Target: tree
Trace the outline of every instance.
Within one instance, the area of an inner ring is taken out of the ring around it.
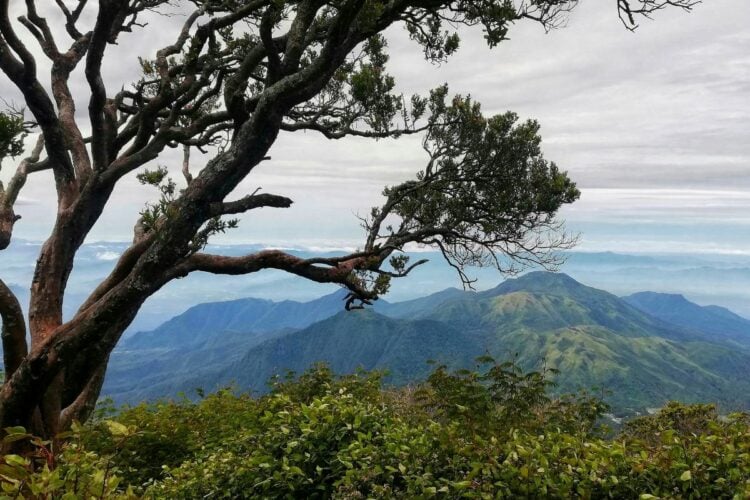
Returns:
[[[420,261],[410,265],[403,251],[410,243],[436,246],[468,285],[466,265],[493,265],[506,272],[528,264],[555,264],[554,250],[572,244],[554,216],[561,205],[575,201],[579,193],[567,175],[542,157],[536,122],[519,123],[512,113],[487,118],[469,97],[450,97],[446,86],[409,99],[395,93],[395,81],[386,73],[387,45],[382,32],[392,25],[403,25],[429,61],[442,61],[458,49],[457,25],[481,26],[490,47],[504,41],[511,23],[529,19],[548,29],[558,26],[577,0],[382,0],[189,0],[178,4],[191,10],[172,44],[159,49],[153,59],[141,59],[142,76],[132,84],[104,82],[101,69],[108,47],[133,30],[143,29],[142,15],[174,3],[167,0],[57,0],[42,9],[29,0],[17,22],[10,20],[10,0],[0,0],[0,70],[21,92],[39,137],[30,155],[21,161],[6,188],[0,188],[0,251],[8,246],[15,222],[14,202],[28,175],[47,169],[53,172],[58,208],[54,226],[40,253],[31,287],[28,326],[13,292],[0,280],[0,313],[2,317],[6,380],[0,392],[0,426],[21,425],[51,437],[75,419],[86,420],[99,393],[109,354],[145,300],[170,281],[196,271],[242,275],[273,267],[316,282],[337,283],[351,291],[346,307],[358,307],[386,292],[390,278],[406,276]],[[227,197],[267,156],[279,133],[313,130],[331,139],[353,136],[383,138],[422,132],[429,161],[415,180],[384,189],[385,203],[364,219],[365,241],[360,251],[333,258],[302,258],[275,249],[237,258],[204,253],[209,237],[237,226],[229,216],[264,207],[288,208],[293,201],[281,195],[257,192],[228,202]],[[100,216],[119,180],[137,170],[142,183],[158,186],[161,196],[136,222],[132,244],[69,321],[62,322],[62,303],[75,254]],[[616,0],[617,10],[627,27],[635,29],[636,19],[671,5],[690,10],[693,0]],[[182,148],[184,187],[179,189],[164,167],[152,166],[168,148]],[[0,124],[0,133],[10,132],[4,155],[18,155],[18,139],[27,129]],[[38,62],[24,40],[35,42],[50,68],[50,88],[42,84]],[[190,170],[190,154],[194,149],[213,152],[212,159],[198,173]],[[85,96],[73,96],[72,77],[82,71],[88,86]],[[64,23],[65,46],[44,15],[48,10]],[[86,120],[76,113],[76,97],[89,100]]]

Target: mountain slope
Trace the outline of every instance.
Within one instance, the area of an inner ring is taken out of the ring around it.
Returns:
[[[327,361],[339,373],[351,372],[357,368],[390,370],[389,383],[400,384],[421,380],[433,369],[425,362],[431,358],[459,367],[473,367],[475,357],[488,352],[500,360],[515,358],[528,370],[546,366],[560,370],[556,378],[559,393],[595,386],[612,392],[607,398],[619,411],[659,406],[671,398],[689,401],[718,401],[731,408],[750,408],[750,351],[721,337],[672,325],[647,314],[612,294],[582,285],[564,274],[530,273],[483,292],[470,294],[453,289],[394,307],[382,303],[376,308],[391,315],[412,314],[412,319],[388,317],[371,310],[340,313],[295,331],[272,333],[255,332],[223,352],[224,337],[214,334],[212,343],[204,339],[198,349],[187,354],[178,377],[163,376],[138,392],[141,397],[156,397],[198,387],[210,389],[235,381],[241,389],[266,390],[266,382],[273,374],[284,374],[287,370],[302,371],[316,361]],[[217,364],[200,363],[211,356],[218,358]],[[191,374],[188,366],[193,362],[200,368]],[[131,355],[137,356],[138,348],[132,348]]]
[[[284,333],[244,351],[229,349],[224,363],[191,372],[183,371],[173,376],[166,376],[163,369],[160,377],[151,377],[129,388],[114,384],[109,385],[111,392],[106,392],[118,402],[134,403],[143,400],[175,395],[179,392],[191,393],[196,388],[211,390],[233,384],[242,389],[258,393],[267,391],[270,378],[275,375],[284,375],[289,369],[300,373],[316,362],[325,361],[338,373],[350,373],[360,368],[368,370],[389,370],[385,382],[399,385],[423,379],[433,370],[428,361],[433,360],[453,366],[467,366],[483,351],[475,339],[447,325],[427,320],[410,321],[389,318],[369,310],[340,313],[302,330]],[[189,364],[199,354],[193,351],[186,360]],[[173,356],[180,353],[172,351],[166,355]]]
[[[136,403],[141,400],[173,395],[180,391],[190,391],[198,387],[206,387],[205,380],[215,377],[215,373],[240,359],[245,352],[264,341],[283,335],[331,316],[343,309],[344,290],[304,303],[289,301],[278,302],[251,298],[229,301],[200,304],[167,321],[154,330],[135,334],[123,340],[111,355],[103,390],[118,403]],[[197,380],[194,386],[187,381]]]
[[[295,329],[302,328],[333,315],[342,310],[346,293],[342,290],[308,302],[285,301],[279,302],[251,298],[220,302],[200,304],[171,319],[152,331],[137,333],[123,342],[123,346],[128,349],[143,348],[198,346],[209,339],[225,332],[252,332],[259,334],[290,328]]]
[[[646,314],[616,296],[605,291],[586,286],[561,273],[532,272],[515,279],[509,279],[492,289],[442,303],[439,308],[422,313],[420,317],[434,319],[456,325],[477,329],[496,328],[506,331],[522,328],[538,331],[544,331],[578,325],[598,325],[628,337],[657,336],[681,341],[706,339],[698,332],[687,332]]]
[[[746,380],[750,380],[750,353],[698,332],[677,328],[644,313],[614,295],[582,285],[566,275],[547,273],[530,273],[517,279],[508,280],[492,290],[478,293],[451,292],[414,302],[408,309],[420,318],[416,322],[383,317],[376,314],[364,315],[341,314],[297,332],[257,345],[223,375],[223,379],[236,379],[240,386],[262,391],[262,384],[272,373],[283,373],[287,367],[299,372],[316,360],[327,360],[338,372],[346,372],[360,366],[370,369],[386,367],[393,370],[392,382],[400,383],[417,380],[430,371],[419,363],[435,355],[461,366],[471,367],[475,356],[488,352],[498,359],[514,357],[528,370],[546,366],[559,370],[556,380],[559,392],[570,392],[595,386],[611,392],[607,398],[619,410],[659,406],[669,399],[719,401],[730,407],[745,407],[750,401]],[[414,328],[426,320],[430,328]],[[393,344],[396,337],[405,339],[402,343]],[[398,345],[398,351],[389,350],[392,345]]]
[[[438,307],[447,301],[459,298],[471,296],[473,293],[464,291],[456,288],[449,288],[427,296],[405,301],[392,303],[380,300],[374,303],[374,310],[386,316],[394,318],[405,318],[407,319],[417,317]]]
[[[735,314],[727,309],[717,306],[701,306],[689,301],[683,295],[649,292],[642,292],[623,297],[622,299],[642,311],[666,322],[688,329],[696,330],[714,338],[731,340],[750,347],[750,321]]]
[[[236,381],[240,386],[259,391],[264,390],[266,381],[274,374],[284,374],[286,370],[302,371],[315,362],[326,361],[337,373],[350,373],[361,367],[367,370],[388,370],[387,382],[399,385],[423,379],[433,368],[426,362],[433,360],[455,366],[465,366],[483,352],[476,338],[450,326],[430,320],[399,320],[386,317],[372,311],[361,311],[343,312],[307,328],[261,344],[248,351],[243,358],[221,374],[220,379]]]
[[[200,342],[187,342],[182,346],[164,345],[153,347],[136,346],[132,347],[120,346],[111,355],[102,393],[113,398],[117,404],[127,403],[134,404],[146,399],[155,399],[176,394],[181,391],[191,391],[196,388],[206,388],[206,384],[200,381],[213,377],[216,371],[238,360],[251,348],[267,340],[288,334],[292,329],[273,332],[218,332]],[[185,384],[191,380],[198,381],[195,385]]]
[[[750,399],[745,395],[750,374],[750,352],[737,349],[723,339],[700,332],[674,326],[642,312],[616,296],[581,284],[566,275],[536,272],[504,282],[494,289],[479,293],[476,298],[466,298],[446,302],[425,317],[456,326],[463,324],[483,340],[483,347],[498,358],[516,355],[521,365],[532,368],[543,362],[548,366],[560,370],[557,380],[561,392],[573,391],[580,387],[596,386],[612,391],[608,399],[617,407],[656,406],[669,399],[695,400],[720,400],[730,406],[745,406]]]

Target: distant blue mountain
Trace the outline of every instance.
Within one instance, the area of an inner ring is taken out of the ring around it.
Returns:
[[[715,306],[701,306],[686,299],[683,295],[651,292],[641,292],[624,297],[623,300],[652,316],[677,326],[691,330],[696,330],[714,338],[734,341],[746,346],[750,346],[750,320],[744,318],[723,307]]]
[[[139,332],[123,341],[122,348],[131,350],[135,349],[165,347],[179,347],[183,348],[197,346],[218,335],[230,332],[261,334],[286,329],[299,329],[327,318],[343,310],[346,291],[342,290],[308,302],[286,301],[279,302],[252,298],[200,304],[169,320],[154,330],[146,332]]]
[[[214,373],[237,361],[249,350],[266,341],[283,336],[337,314],[344,309],[345,290],[341,290],[309,302],[284,301],[280,302],[253,298],[200,304],[167,321],[152,331],[140,332],[122,340],[111,356],[103,393],[113,396],[118,403],[126,402],[135,403],[143,399],[159,397],[205,385],[190,386],[188,381],[197,378],[201,380],[212,379]]]

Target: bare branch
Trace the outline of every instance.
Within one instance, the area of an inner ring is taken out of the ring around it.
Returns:
[[[82,34],[77,30],[76,24],[88,0],[79,0],[75,9],[71,12],[64,3],[63,0],[55,0],[56,4],[57,4],[66,20],[66,25],[65,23],[66,30],[72,39],[77,40],[81,38]]]
[[[420,259],[409,266],[402,271],[398,272],[387,271],[380,269],[374,269],[373,272],[393,278],[400,278],[408,276],[412,270],[421,265],[428,263],[430,261],[427,259]]]
[[[17,36],[8,17],[9,0],[0,0],[0,68],[23,94],[29,109],[44,134],[47,153],[53,166],[59,202],[64,205],[70,204],[75,186],[75,177],[73,165],[67,153],[66,141],[53,105],[47,93],[37,78],[37,65],[33,56]],[[18,54],[20,62],[13,54]]]
[[[26,181],[28,174],[50,168],[49,162],[44,161],[40,163],[39,158],[44,145],[44,140],[41,134],[29,157],[23,159],[18,166],[6,189],[0,181],[0,250],[7,248],[10,242],[14,225],[21,217],[14,212],[14,205],[16,202],[20,191]]]
[[[28,174],[41,171],[50,168],[49,162],[40,162],[39,159],[44,146],[44,139],[42,134],[40,134],[29,156],[25,158],[20,162],[14,175],[9,182],[7,189],[3,190],[0,182],[0,207],[11,208],[15,203],[19,193],[24,184]]]
[[[169,274],[171,278],[183,276],[195,271],[201,271],[216,274],[242,275],[256,272],[265,269],[278,269],[300,276],[319,283],[338,283],[347,288],[358,297],[369,300],[377,298],[377,295],[362,287],[354,272],[367,264],[367,258],[356,258],[342,261],[331,267],[323,267],[313,264],[311,260],[301,258],[279,250],[265,250],[257,253],[241,257],[231,257],[201,253],[197,253],[189,257],[175,267]]]
[[[97,171],[103,169],[108,163],[107,145],[109,141],[108,132],[104,111],[107,97],[106,90],[101,74],[101,68],[106,46],[109,41],[113,30],[116,26],[115,22],[122,15],[123,3],[107,2],[100,2],[100,6],[87,54],[85,69],[85,75],[91,91],[88,108],[91,125],[91,148],[94,166]]]
[[[192,182],[193,178],[192,174],[190,172],[190,145],[183,145],[183,153],[182,172],[188,186]]]
[[[265,207],[287,208],[294,204],[292,200],[286,197],[264,193],[262,194],[252,194],[238,200],[230,202],[218,203],[211,205],[210,214],[213,216],[235,214],[243,213],[253,209]]]
[[[46,55],[52,60],[56,59],[59,55],[58,49],[51,31],[46,20],[39,15],[36,9],[36,5],[34,0],[26,0],[27,12],[27,17],[20,17],[19,20],[31,33],[38,41]]]
[[[637,15],[651,20],[651,14],[669,7],[674,7],[679,8],[685,11],[690,11],[697,5],[701,3],[701,0],[617,0],[618,15],[621,21],[626,28],[631,31],[635,31],[639,26],[636,20]]]
[[[335,125],[327,126],[317,122],[305,121],[307,122],[283,122],[280,128],[285,131],[292,132],[302,130],[309,130],[318,132],[328,139],[341,139],[347,137],[358,137],[379,139],[384,138],[398,137],[402,135],[412,135],[424,132],[429,128],[429,124],[415,128],[404,128],[380,131],[366,130],[359,130],[349,127],[340,128]]]

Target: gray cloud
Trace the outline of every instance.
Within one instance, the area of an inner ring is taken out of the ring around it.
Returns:
[[[477,30],[462,30],[462,50],[446,64],[435,66],[422,61],[420,51],[400,28],[388,31],[392,55],[390,67],[404,93],[423,92],[447,80],[454,92],[473,95],[488,113],[514,110],[523,118],[537,118],[542,126],[545,155],[565,168],[584,189],[582,201],[563,212],[573,227],[587,227],[590,244],[608,243],[601,224],[593,226],[588,222],[658,221],[677,224],[691,218],[727,226],[739,220],[744,225],[750,203],[729,193],[750,187],[750,105],[750,32],[750,11],[743,0],[713,0],[710,5],[699,5],[693,14],[665,10],[633,34],[621,28],[612,2],[582,2],[565,28],[548,34],[532,23],[520,23],[511,30],[511,40],[490,51]],[[378,202],[383,185],[396,183],[411,177],[426,161],[417,138],[375,142],[353,139],[331,142],[310,134],[283,135],[270,153],[273,159],[261,165],[238,189],[236,197],[261,185],[264,191],[292,196],[296,204],[289,210],[263,210],[247,219],[229,240],[354,245],[360,233],[354,213],[363,213]],[[138,55],[151,55],[156,48],[168,42],[182,20],[181,16],[149,18],[150,27],[125,37],[108,60],[105,75],[111,90],[136,79]],[[128,239],[137,213],[155,193],[142,187],[131,176],[119,188],[93,235],[94,239]],[[53,215],[50,179],[41,174],[30,181],[24,196],[40,202],[24,208],[27,213],[18,228],[19,237],[40,238]],[[17,93],[0,77],[0,94],[17,99]],[[80,77],[73,85],[79,95],[86,96],[86,84]],[[160,162],[176,166],[179,159],[170,151]],[[84,98],[79,100],[79,114],[86,110]],[[207,159],[195,158],[196,170]]]

